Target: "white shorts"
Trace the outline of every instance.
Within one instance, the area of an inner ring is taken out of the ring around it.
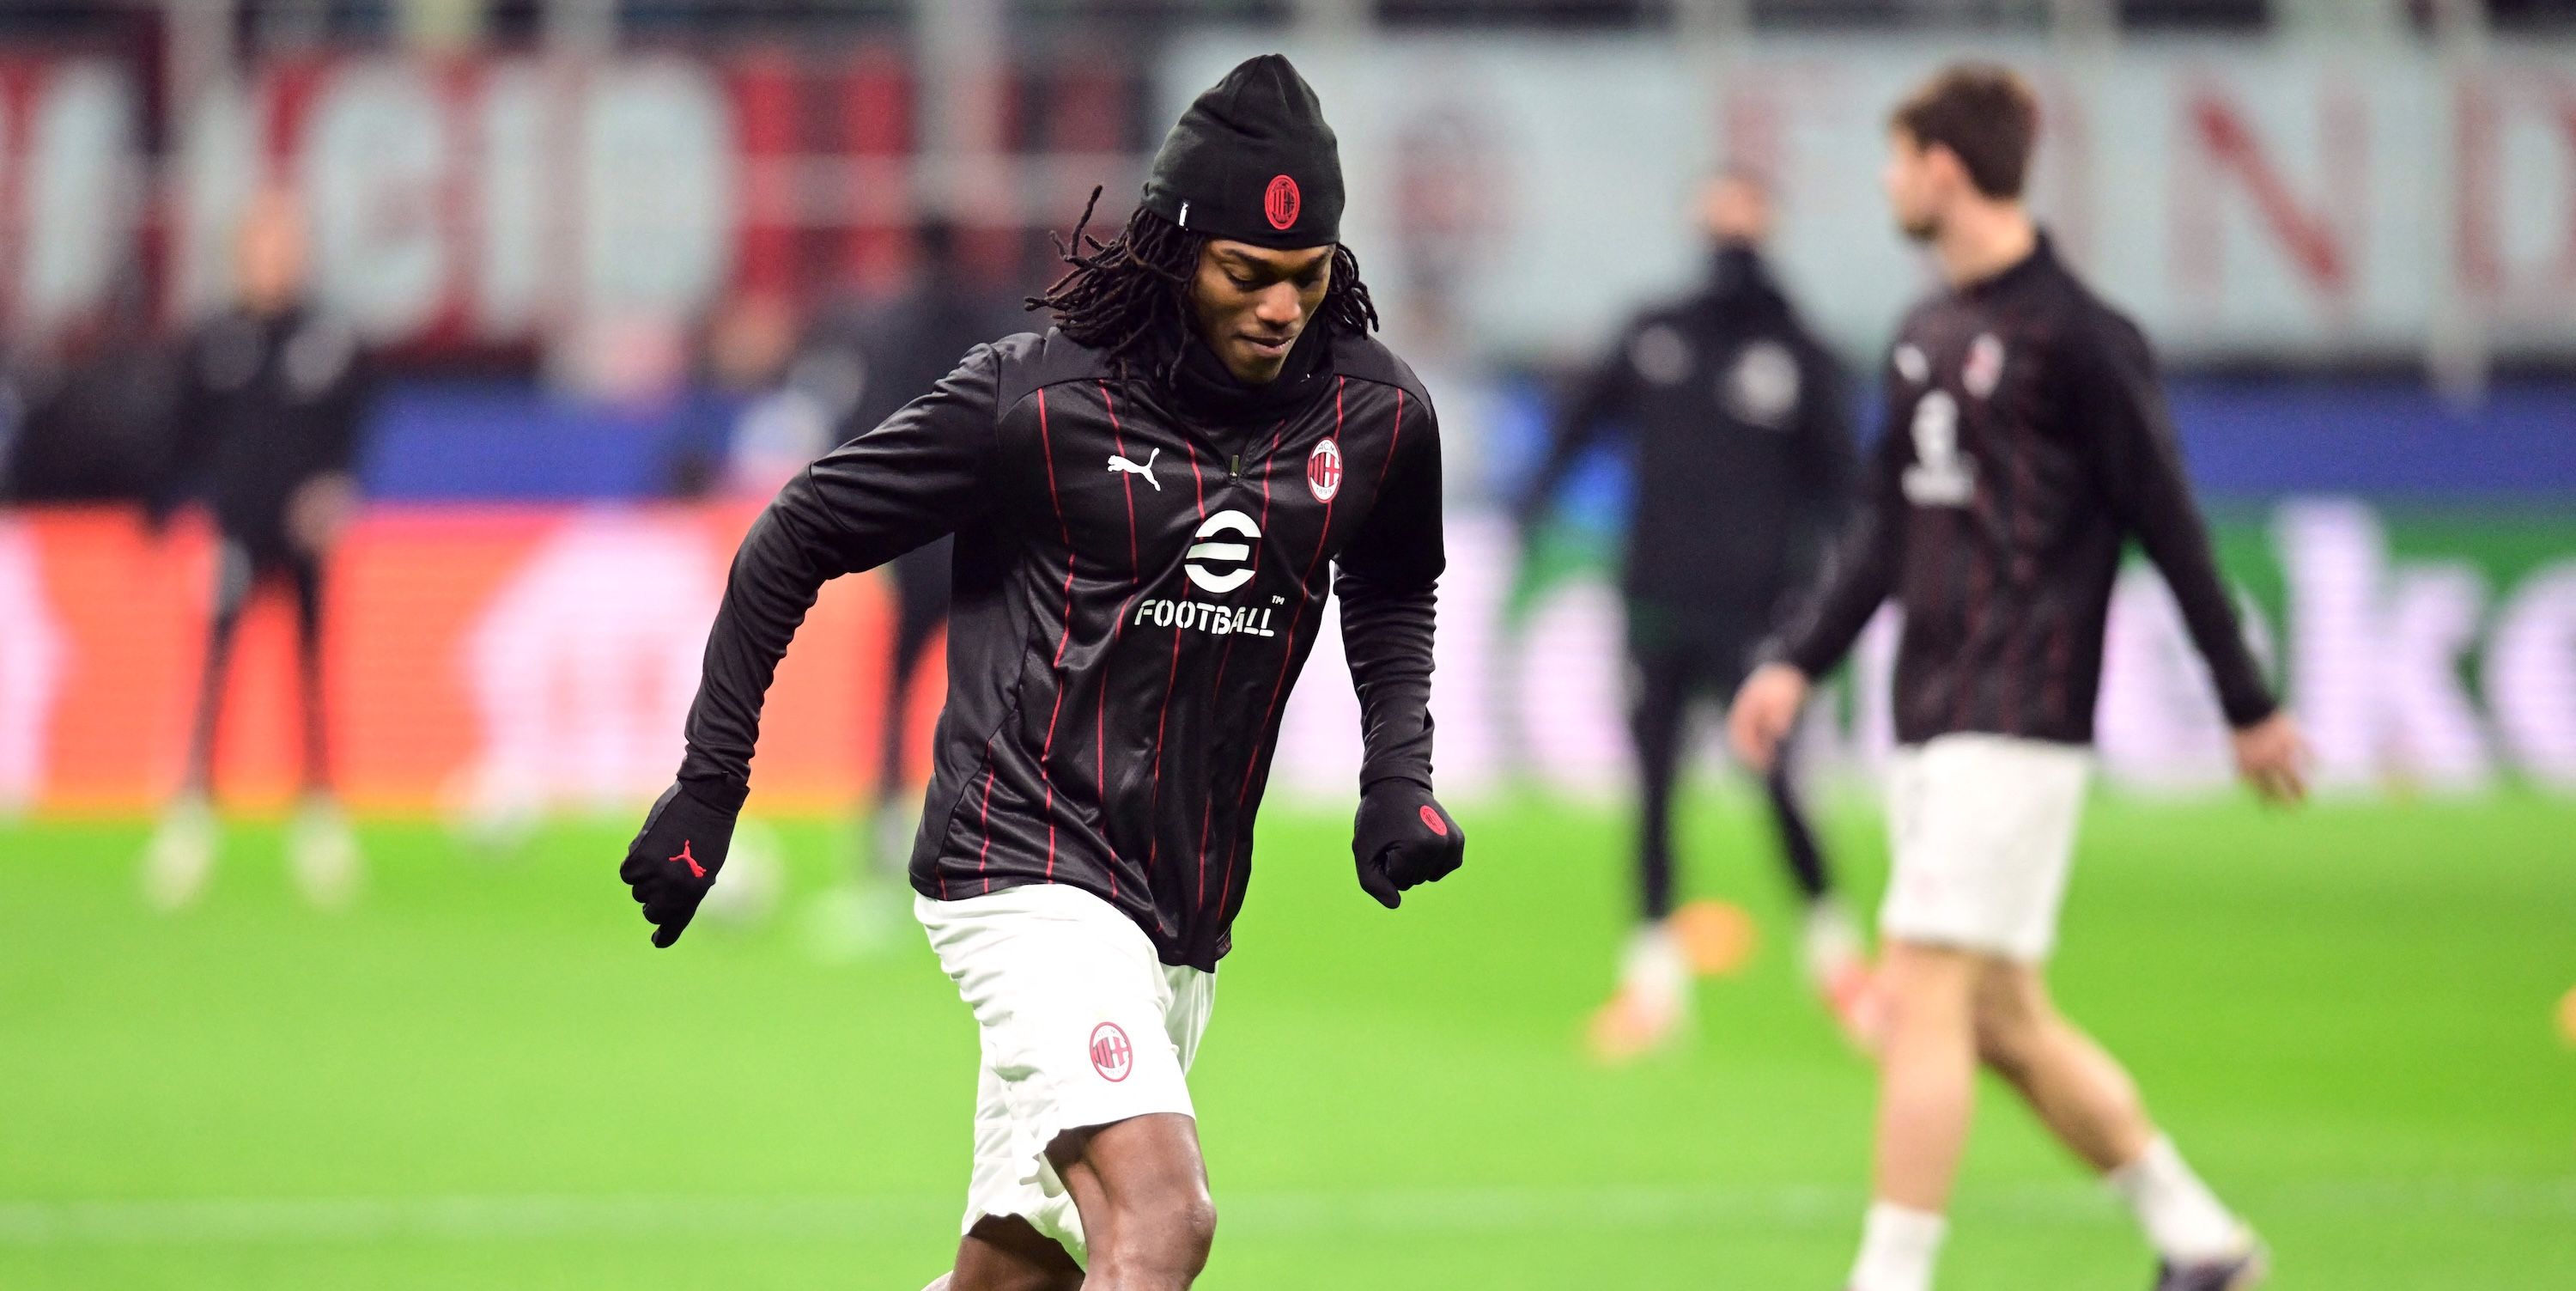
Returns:
[[[2091,763],[2090,751],[2080,746],[1985,734],[1947,734],[1897,751],[1891,768],[1888,805],[1893,871],[1880,916],[1881,933],[1889,938],[1979,952],[2025,963],[2042,962],[2052,951]]]
[[[1044,1152],[1062,1133],[1154,1113],[1195,1115],[1185,1077],[1206,1027],[1213,1001],[1214,974],[1162,964],[1142,930],[1102,899],[1068,885],[1034,884],[945,903],[916,896],[915,910],[941,963],[976,1017],[981,1053],[972,1174],[961,1234],[985,1216],[1018,1216],[1081,1262],[1087,1249],[1076,1208]]]

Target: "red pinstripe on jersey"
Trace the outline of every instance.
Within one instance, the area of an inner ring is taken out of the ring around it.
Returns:
[[[1284,692],[1291,662],[1296,657],[1297,633],[1305,600],[1310,600],[1313,576],[1329,543],[1335,498],[1326,499],[1324,522],[1320,527],[1316,547],[1298,584],[1299,614],[1291,614],[1289,631],[1281,655],[1280,669],[1267,703],[1260,731],[1266,731]],[[1249,789],[1265,743],[1257,734],[1238,787],[1236,810],[1238,818],[1248,798]],[[1231,844],[1220,895],[1219,911],[1225,910],[1237,865],[1243,833],[1238,820]],[[1337,442],[1344,430],[1343,401],[1348,379],[1337,376],[1335,394],[1335,437]],[[1268,488],[1265,474],[1265,527],[1268,513]]]
[[[1257,527],[1266,535],[1270,530],[1270,492],[1267,465],[1288,425],[1283,420],[1275,425],[1271,438],[1261,453],[1255,457],[1252,469],[1262,477],[1263,507]],[[1204,802],[1201,835],[1198,850],[1199,881],[1197,887],[1197,904],[1204,908],[1204,874],[1212,816],[1214,795],[1210,793]],[[1221,694],[1235,639],[1230,634],[1220,652],[1219,664],[1211,683],[1210,696]],[[1263,544],[1255,543],[1250,567],[1257,576]],[[1219,910],[1223,909],[1224,895],[1221,891]]]
[[[1172,696],[1177,686],[1177,674],[1180,662],[1182,635],[1175,631],[1165,696],[1158,712],[1149,794],[1149,814],[1159,819],[1162,755]],[[1193,450],[1185,439],[1180,446],[1188,457],[1193,475],[1197,516],[1203,522],[1206,516],[1203,478]],[[1193,903],[1204,906],[1204,850],[1202,846]],[[1147,867],[1150,873],[1159,855],[1160,830],[1154,830],[1150,839]],[[1193,589],[1185,579],[1180,586],[1183,600],[1189,599]]]
[[[1070,634],[1075,573],[1075,554],[1058,487],[1052,453],[1045,388],[1035,391],[1043,457],[1045,461],[1050,495],[1067,555],[1063,621],[1051,668],[1056,677],[1056,692],[1048,727],[1037,764],[1045,788],[1044,814],[1048,827],[1048,849],[1045,872],[1050,882],[1054,874],[1058,827],[1052,811],[1055,792],[1048,764],[1063,698],[1062,665]]]

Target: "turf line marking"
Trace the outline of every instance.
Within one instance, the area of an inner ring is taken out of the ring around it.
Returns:
[[[141,1201],[0,1201],[0,1248],[352,1243],[398,1240],[477,1242],[625,1237],[640,1232],[721,1237],[835,1237],[954,1223],[959,1203],[945,1197],[845,1195],[781,1196],[460,1195],[413,1198],[250,1198]],[[1851,1226],[1864,1199],[1857,1185],[1791,1185],[1756,1187],[1557,1187],[1238,1193],[1223,1196],[1228,1231],[1282,1235],[1382,1232],[1621,1231],[1733,1225],[1841,1229]],[[2245,1186],[2230,1191],[2257,1217],[2444,1212],[2489,1218],[2576,1219],[2576,1179],[2349,1180]],[[1970,1220],[2081,1226],[2124,1222],[2110,1197],[2080,1182],[1984,1187],[1962,1198],[1960,1210]]]

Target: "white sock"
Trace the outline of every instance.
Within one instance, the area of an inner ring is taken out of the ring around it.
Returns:
[[[2245,1236],[2241,1225],[2181,1158],[2169,1138],[2159,1135],[2138,1159],[2107,1174],[2109,1185],[2128,1201],[2157,1253],[2170,1262],[2188,1264],[2232,1257],[2242,1252]]]
[[[1623,989],[1641,994],[1659,1008],[1681,1008],[1690,979],[1688,964],[1675,937],[1663,922],[1642,925],[1632,936],[1621,958],[1621,984]]]
[[[1828,896],[1811,903],[1805,917],[1803,944],[1804,967],[1812,984],[1821,987],[1831,985],[1837,973],[1862,959],[1865,945],[1859,926],[1846,906],[1836,897]]]
[[[1874,1202],[1867,1213],[1861,1250],[1849,1280],[1849,1291],[1930,1291],[1935,1263],[1946,1232],[1946,1219],[1940,1214],[1915,1210],[1884,1201]]]

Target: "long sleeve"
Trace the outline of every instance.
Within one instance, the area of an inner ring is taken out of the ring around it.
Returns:
[[[1823,348],[1810,342],[1800,347],[1804,374],[1797,437],[1798,476],[1803,490],[1799,540],[1793,553],[1798,570],[1810,572],[1833,535],[1839,532],[1851,508],[1861,466],[1851,432],[1848,394],[1839,365]]]
[[[746,795],[763,702],[775,669],[825,580],[874,567],[968,523],[990,505],[997,412],[997,361],[989,347],[980,347],[932,390],[875,427],[819,459],[784,487],[749,529],[736,555],[705,652],[701,685],[687,719],[687,750],[679,777],[710,802],[737,807]]]
[[[2227,721],[2240,728],[2261,721],[2275,711],[2276,702],[2245,642],[2229,591],[2217,568],[2205,523],[2192,496],[2149,346],[2133,326],[2107,318],[2072,347],[2065,370],[2077,424],[2095,448],[2100,480],[2126,529],[2136,537],[2169,584],[2194,643],[2210,667]]]
[[[1433,660],[1437,580],[1446,567],[1441,505],[1441,462],[1436,419],[1427,403],[1421,403],[1418,426],[1400,428],[1397,459],[1365,525],[1341,556],[1336,584],[1346,656],[1362,711],[1363,756],[1361,787],[1389,779],[1407,779],[1428,788],[1432,785],[1433,724],[1428,708]]]
[[[1892,381],[1887,428],[1878,446],[1867,491],[1828,554],[1815,594],[1791,615],[1785,631],[1762,655],[1787,661],[1811,677],[1819,677],[1837,665],[1882,603],[1892,594],[1901,565],[1908,509],[1900,487],[1909,443],[1903,429]]]
[[[315,325],[335,329],[325,342],[344,348],[345,356],[337,374],[320,401],[320,418],[312,463],[318,471],[345,473],[354,471],[364,452],[363,438],[374,392],[374,360],[360,344],[354,333],[334,321]]]
[[[1634,332],[1633,328],[1601,363],[1587,373],[1551,426],[1548,449],[1530,476],[1514,508],[1515,520],[1526,530],[1541,521],[1553,499],[1553,490],[1580,457],[1612,424],[1632,411],[1635,380],[1630,355]]]
[[[179,342],[172,360],[174,394],[162,411],[162,422],[156,429],[162,451],[158,470],[145,499],[146,519],[155,529],[167,522],[201,484],[212,447],[208,412],[214,396],[204,377],[203,329],[191,332]]]

